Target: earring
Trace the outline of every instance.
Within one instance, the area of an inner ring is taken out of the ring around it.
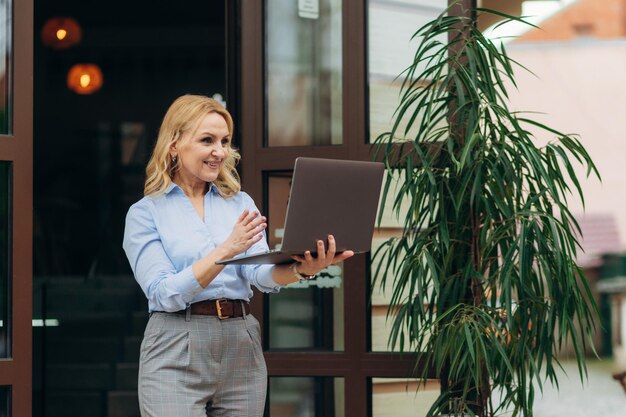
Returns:
[[[172,155],[171,158],[172,164],[176,164],[177,158],[177,156],[176,155]]]

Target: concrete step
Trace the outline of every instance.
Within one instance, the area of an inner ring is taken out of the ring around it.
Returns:
[[[145,328],[149,319],[149,315],[147,311],[147,306],[146,310],[140,311],[136,311],[132,312],[131,325],[130,330],[130,334],[138,336],[142,336],[144,334]]]
[[[133,362],[138,363],[140,355],[140,349],[143,338],[143,336],[128,336],[124,338],[124,347],[123,362]]]
[[[94,337],[123,336],[129,333],[131,325],[129,322],[130,313],[121,310],[118,312],[65,312],[47,313],[46,317],[47,323],[51,323],[46,327],[37,327],[38,331],[45,331],[47,339],[57,337]]]
[[[79,314],[82,312],[106,312],[129,311],[135,309],[139,304],[142,299],[138,291],[134,288],[108,288],[58,287],[47,288],[45,299],[47,315],[51,316],[59,312],[70,312]]]
[[[136,391],[137,389],[138,381],[139,365],[136,363],[116,363],[115,386],[116,390]]]
[[[111,391],[107,393],[108,403],[108,410],[107,417],[140,417],[140,414],[138,400],[138,396],[136,391]]]
[[[114,382],[112,366],[109,364],[99,363],[101,364],[51,364],[46,367],[45,386],[48,393],[53,392],[70,393],[86,391],[105,391],[113,388]]]
[[[101,392],[53,392],[46,395],[45,408],[45,416],[54,417],[60,416],[67,417],[105,417],[104,412],[106,409],[104,401],[105,398]]]
[[[48,339],[46,345],[45,356],[48,363],[70,363],[74,364],[87,363],[112,363],[116,362],[122,358],[122,352],[120,338],[108,337],[106,338],[100,337],[98,338],[60,338]]]

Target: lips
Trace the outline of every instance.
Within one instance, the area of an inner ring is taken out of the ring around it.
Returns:
[[[210,168],[215,169],[219,169],[221,162],[219,161],[204,161],[204,163],[208,165]]]

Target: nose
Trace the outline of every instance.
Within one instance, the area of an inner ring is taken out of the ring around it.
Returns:
[[[220,144],[218,144],[214,147],[213,148],[212,153],[215,157],[224,158],[226,155],[227,150]]]

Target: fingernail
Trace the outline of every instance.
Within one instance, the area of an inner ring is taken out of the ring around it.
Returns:
[[[328,238],[330,239],[334,239],[334,236],[333,235],[329,235]]]

